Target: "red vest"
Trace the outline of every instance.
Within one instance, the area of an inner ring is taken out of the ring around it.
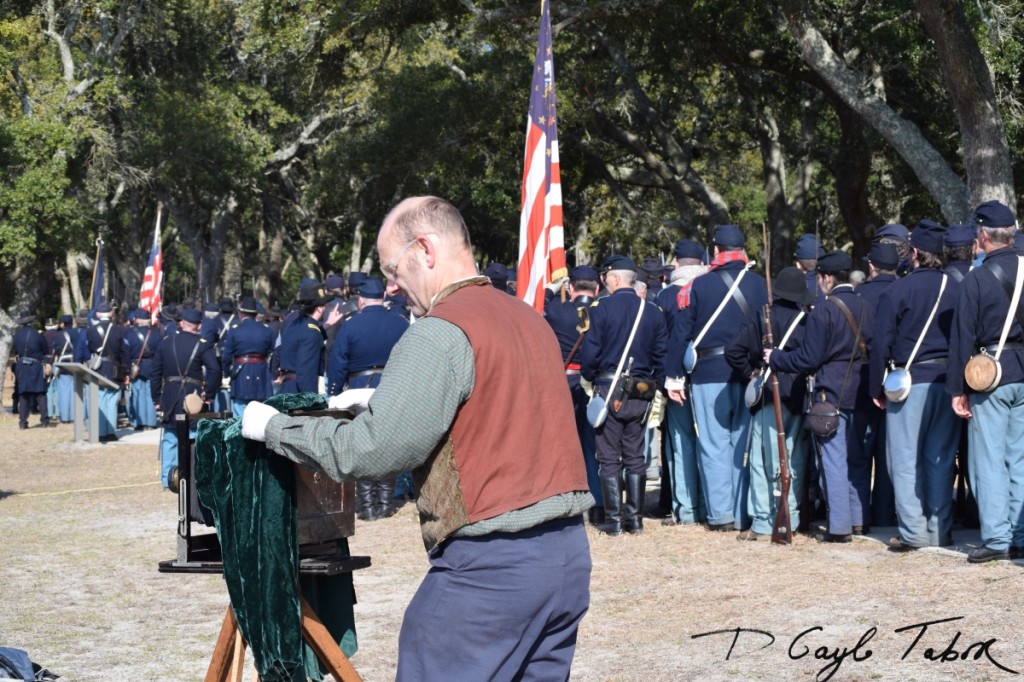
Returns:
[[[471,344],[475,361],[475,381],[470,398],[460,407],[447,439],[416,473],[420,493],[418,502],[425,545],[430,550],[462,526],[535,504],[555,495],[588,489],[582,451],[575,425],[574,411],[555,335],[542,316],[523,302],[486,284],[463,286],[435,304],[427,315],[443,319],[461,328]]]

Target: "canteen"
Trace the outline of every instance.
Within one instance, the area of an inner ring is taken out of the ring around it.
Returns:
[[[764,379],[763,373],[759,373],[750,379],[746,386],[744,394],[744,402],[748,408],[752,408],[760,402],[762,398]]]
[[[603,424],[607,416],[607,406],[604,397],[596,394],[591,397],[587,405],[586,417],[592,427],[597,428]]]
[[[910,392],[912,384],[912,379],[909,370],[902,368],[893,368],[888,370],[883,380],[883,391],[886,398],[889,402],[899,403],[905,401]]]
[[[697,351],[692,341],[690,341],[685,350],[683,356],[683,367],[686,373],[692,373],[697,362]]]
[[[1001,378],[1001,367],[998,361],[982,348],[980,352],[971,357],[965,367],[965,380],[969,387],[976,391],[981,392],[991,391],[999,385]]]

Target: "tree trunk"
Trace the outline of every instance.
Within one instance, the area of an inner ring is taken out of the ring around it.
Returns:
[[[74,252],[68,252],[66,258],[70,295],[74,303],[74,310],[68,310],[73,313],[80,309],[86,307],[83,296],[79,274],[79,262],[81,254]]]
[[[797,41],[803,60],[828,83],[838,97],[875,129],[906,162],[936,202],[947,222],[960,222],[970,210],[970,195],[965,184],[915,124],[899,116],[883,99],[873,92],[862,94],[862,78],[838,56],[809,18],[803,0],[783,0],[780,4],[790,32]]]
[[[855,111],[841,102],[836,102],[835,108],[840,122],[840,139],[834,169],[838,208],[841,216],[854,242],[854,256],[868,254],[870,241],[880,222],[871,210],[868,198],[868,184],[871,173],[871,154],[864,136],[864,121]]]
[[[1005,131],[988,65],[975,39],[959,2],[955,0],[916,0],[915,4],[925,29],[935,42],[946,90],[958,118],[964,152],[963,156],[970,192],[970,209],[988,200],[997,200],[1016,210],[1013,174]],[[969,216],[965,213],[957,218],[957,222],[965,222]]]
[[[363,236],[363,230],[365,226],[365,220],[361,218],[356,221],[353,232],[352,249],[349,265],[350,272],[354,272],[361,271],[361,256]]]

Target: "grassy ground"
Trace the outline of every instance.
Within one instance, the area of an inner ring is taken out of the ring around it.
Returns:
[[[835,680],[1004,680],[1013,676],[996,665],[1024,672],[1022,565],[1009,561],[970,567],[959,552],[930,550],[902,555],[889,554],[877,540],[859,539],[851,545],[828,546],[800,536],[792,547],[736,542],[734,535],[687,527],[665,528],[649,519],[645,535],[610,538],[592,533],[592,608],[581,628],[573,675],[575,680],[824,680],[839,657]],[[220,577],[158,574],[157,563],[175,555],[176,498],[158,488],[156,447],[115,443],[97,447],[72,445],[70,428],[17,430],[16,418],[4,413],[0,418],[0,538],[4,558],[0,572],[0,645],[26,649],[33,659],[70,680],[195,680],[203,677],[228,600]],[[413,509],[407,505],[395,517],[370,524],[358,522],[351,551],[372,556],[373,566],[355,574],[359,601],[355,611],[361,649],[352,661],[367,681],[393,679],[401,614],[427,566]],[[896,633],[900,627],[957,617],[962,619],[930,626],[910,653],[906,653],[921,628]],[[947,661],[929,661],[926,656],[938,657],[956,639]],[[739,635],[730,654],[736,628],[759,629]],[[957,532],[963,551],[972,536]],[[730,632],[699,637],[717,629]]]

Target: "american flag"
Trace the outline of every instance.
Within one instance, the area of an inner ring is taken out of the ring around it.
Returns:
[[[544,286],[565,275],[564,237],[557,132],[556,104],[549,4],[548,0],[543,0],[538,41],[532,80],[525,149],[525,160],[522,184],[517,296],[542,313],[544,306]]]
[[[156,321],[159,315],[162,303],[161,295],[162,275],[162,255],[160,243],[160,221],[161,209],[158,207],[154,239],[144,275],[140,292],[140,307],[150,312],[152,321]]]

